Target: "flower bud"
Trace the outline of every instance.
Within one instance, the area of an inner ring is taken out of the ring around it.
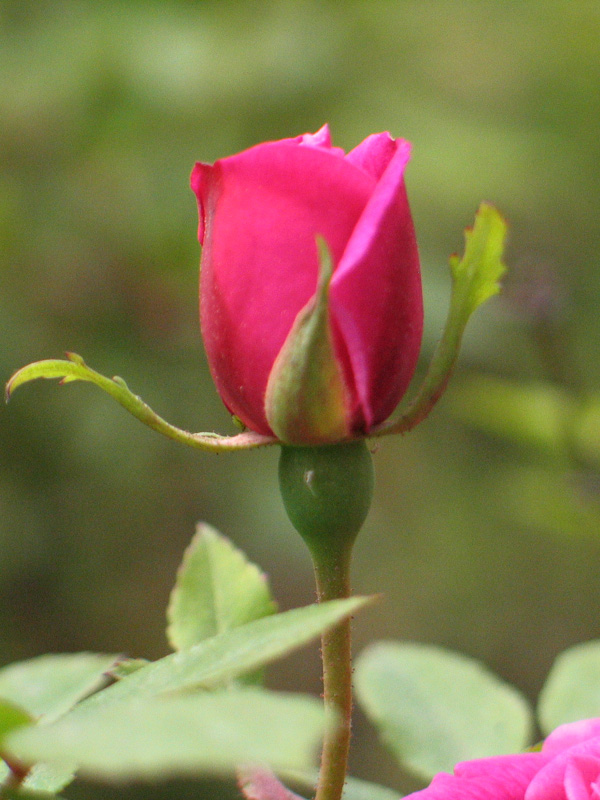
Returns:
[[[415,368],[421,343],[423,314],[419,259],[404,183],[404,171],[410,155],[410,145],[385,133],[371,135],[348,154],[332,146],[326,125],[316,134],[262,144],[211,165],[197,164],[192,174],[192,187],[198,198],[200,215],[199,238],[203,245],[200,287],[201,324],[210,369],[225,406],[251,430],[295,444],[330,443],[365,434],[389,416],[405,392]]]

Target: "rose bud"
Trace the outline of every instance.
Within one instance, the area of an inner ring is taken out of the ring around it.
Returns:
[[[422,296],[418,250],[404,183],[404,171],[410,156],[410,144],[385,133],[373,134],[347,154],[332,145],[327,125],[315,134],[264,143],[210,165],[197,163],[192,174],[192,188],[198,198],[202,249],[200,291],[201,327],[212,377],[226,406],[248,429],[298,445],[331,443],[366,434],[390,415],[406,391],[418,360],[423,324]]]

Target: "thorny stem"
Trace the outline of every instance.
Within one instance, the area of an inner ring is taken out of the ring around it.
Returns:
[[[328,727],[323,744],[320,773],[315,800],[340,800],[342,794],[346,776],[351,730],[352,699],[351,620],[347,619],[322,635],[321,639],[324,689],[324,699],[326,711],[333,711],[338,719],[338,725]],[[315,558],[314,562],[318,599],[321,602],[350,596],[350,568],[352,545],[341,541],[339,553],[328,553],[329,558]]]

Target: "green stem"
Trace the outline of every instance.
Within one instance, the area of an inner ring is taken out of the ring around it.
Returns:
[[[353,544],[369,510],[373,492],[374,476],[371,456],[364,441],[317,447],[282,447],[279,465],[279,480],[282,497],[289,518],[308,546],[314,567],[319,602],[350,597],[350,568]],[[322,636],[322,651],[325,709],[334,718],[326,728],[316,800],[341,800],[346,775],[350,737],[352,702],[351,631],[348,619]]]
[[[351,730],[352,699],[351,620],[347,619],[322,635],[322,653],[325,709],[334,712],[339,724],[328,728],[324,739],[319,779],[315,800],[340,800],[346,777]],[[350,569],[352,545],[339,540],[339,552],[329,553],[329,558],[315,558],[314,563],[318,600],[322,602],[350,596]]]

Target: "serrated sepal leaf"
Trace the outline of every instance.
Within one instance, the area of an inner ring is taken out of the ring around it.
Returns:
[[[474,226],[465,230],[465,252],[461,259],[455,255],[449,258],[457,304],[459,308],[457,315],[464,320],[464,325],[475,309],[500,291],[500,280],[507,269],[502,260],[507,230],[506,222],[494,207],[487,203],[482,203],[477,211]]]
[[[86,365],[82,357],[74,353],[66,353],[68,360],[45,360],[29,364],[16,372],[7,383],[5,394],[7,402],[16,388],[26,383],[39,378],[52,379],[58,378],[62,384],[77,381],[82,381],[92,383],[103,390],[140,421],[152,429],[178,442],[197,448],[215,452],[254,448],[274,444],[278,440],[249,431],[233,436],[222,436],[211,432],[191,433],[173,426],[158,415],[139,397],[130,391],[124,380],[118,376],[107,378]]]
[[[324,242],[320,241],[321,275],[315,301],[300,312],[294,336],[282,349],[280,363],[273,369],[267,393],[267,409],[272,428],[280,433],[281,441],[301,444],[337,441],[348,437],[343,410],[345,404],[343,378],[333,356],[327,321],[327,291],[331,268],[330,256]],[[371,437],[408,432],[426,417],[444,391],[457,358],[463,333],[468,320],[476,308],[499,291],[499,282],[505,270],[502,258],[507,229],[505,221],[493,206],[482,202],[477,212],[473,228],[465,232],[466,245],[463,257],[451,256],[450,263],[453,287],[449,315],[443,334],[417,396],[399,418],[388,421],[369,432]],[[186,445],[215,452],[255,448],[279,443],[280,439],[248,431],[232,436],[222,436],[212,432],[192,433],[178,428],[165,421],[127,387],[120,377],[107,378],[89,368],[78,354],[67,353],[68,360],[46,360],[30,364],[16,372],[6,385],[6,400],[21,385],[37,378],[58,378],[64,383],[80,380],[93,383],[109,394],[135,417],[157,432]],[[301,371],[308,379],[296,380]],[[319,398],[329,398],[325,408]],[[297,390],[308,385],[309,391]],[[297,430],[302,431],[298,442]]]
[[[507,230],[506,223],[495,207],[483,202],[477,211],[473,227],[465,231],[465,251],[463,257],[451,256],[450,263],[452,282],[452,293],[449,312],[441,340],[438,344],[423,382],[414,399],[399,417],[384,423],[370,433],[372,437],[406,432],[412,429],[428,415],[445,390],[458,356],[464,330],[471,315],[480,305],[499,291],[499,281],[506,269],[502,259]]]

